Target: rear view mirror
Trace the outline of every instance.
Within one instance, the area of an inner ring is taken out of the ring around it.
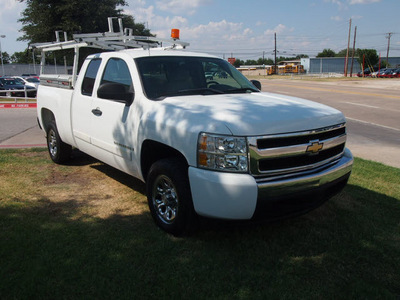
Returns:
[[[262,86],[261,85],[260,81],[256,80],[251,80],[251,82],[257,89],[261,91]]]
[[[125,103],[128,107],[131,105],[134,99],[134,93],[132,88],[126,85],[118,83],[104,83],[98,88],[97,95],[99,98],[113,100],[119,102]]]

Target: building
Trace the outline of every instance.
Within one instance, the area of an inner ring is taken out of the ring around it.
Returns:
[[[301,63],[304,67],[307,74],[328,73],[335,73],[344,74],[345,64],[345,57],[328,57],[324,58],[301,58]],[[358,58],[354,58],[353,65],[352,74],[357,74],[362,68],[361,64],[358,60]],[[389,64],[394,67],[400,66],[400,57],[389,57]],[[348,64],[347,74],[350,75],[351,69],[352,59],[349,57]],[[364,65],[365,68],[369,67],[368,65]],[[383,60],[386,61],[385,57]]]

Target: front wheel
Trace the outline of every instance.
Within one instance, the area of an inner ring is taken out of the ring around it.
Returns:
[[[179,236],[190,233],[194,229],[197,222],[197,216],[194,211],[187,172],[187,166],[177,159],[164,159],[154,163],[150,169],[147,178],[147,195],[149,208],[152,216],[158,226],[167,232],[177,236]]]
[[[65,162],[70,158],[72,150],[72,147],[62,141],[59,135],[55,122],[51,122],[48,126],[47,131],[47,145],[50,156],[54,163],[61,164]]]

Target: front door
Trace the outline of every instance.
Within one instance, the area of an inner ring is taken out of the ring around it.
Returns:
[[[119,58],[109,58],[104,69],[99,86],[100,90],[104,85],[121,87],[121,99],[118,99],[118,91],[109,97],[100,94],[99,92],[93,96],[92,108],[91,137],[91,143],[96,149],[96,157],[108,164],[125,171],[133,175],[137,174],[137,163],[132,159],[135,149],[134,135],[136,123],[133,116],[134,112],[134,105],[132,105],[124,99],[123,91],[129,91],[133,94],[133,86],[132,77],[128,66],[124,60]]]

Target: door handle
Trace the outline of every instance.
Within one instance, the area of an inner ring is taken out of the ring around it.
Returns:
[[[92,113],[97,116],[101,116],[102,115],[102,111],[98,108],[95,109],[94,110],[93,108]]]

